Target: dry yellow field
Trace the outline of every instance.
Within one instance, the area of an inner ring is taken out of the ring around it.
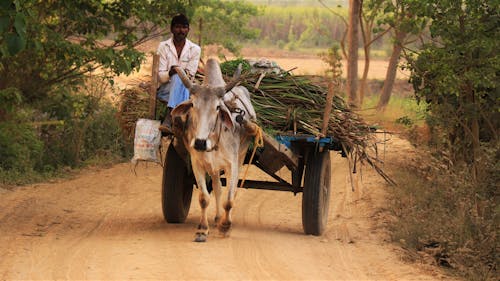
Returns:
[[[323,75],[328,68],[328,65],[319,58],[303,58],[266,57],[266,58],[274,61],[284,69],[287,70],[294,69],[293,74]],[[387,71],[388,61],[382,60],[374,60],[370,62],[370,69],[368,75],[368,79],[375,79],[384,80]],[[409,73],[398,69],[397,75],[397,79],[406,79],[409,77]],[[360,60],[358,63],[358,72],[360,77],[362,76],[364,65],[364,61]],[[346,62],[343,60],[343,76],[345,77],[346,71]]]

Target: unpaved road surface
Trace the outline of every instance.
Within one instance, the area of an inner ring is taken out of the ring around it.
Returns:
[[[368,168],[364,168],[362,181],[355,191],[351,191],[346,160],[332,153],[332,192],[328,227],[326,233],[320,237],[303,235],[301,221],[301,196],[286,192],[239,189],[234,212],[234,227],[230,237],[222,238],[213,227],[207,243],[192,243],[199,216],[199,207],[195,196],[186,224],[167,224],[163,219],[161,208],[161,167],[154,164],[139,164],[135,175],[130,164],[120,164],[108,169],[88,169],[72,180],[18,187],[12,190],[0,189],[0,280],[23,279],[87,279],[98,280],[123,279],[284,280],[441,280],[446,278],[430,266],[403,263],[401,251],[387,241],[387,232],[384,228],[386,217],[384,209],[386,194],[392,189]],[[403,154],[407,144],[401,141],[388,145],[387,158],[396,151]],[[256,171],[251,171],[251,176],[260,177]],[[214,217],[212,200],[210,217]]]

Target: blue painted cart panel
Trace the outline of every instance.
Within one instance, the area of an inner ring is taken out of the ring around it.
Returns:
[[[314,145],[320,147],[325,147],[330,150],[336,150],[341,151],[342,147],[339,141],[332,137],[326,137],[320,138],[310,135],[276,135],[275,139],[286,146],[290,149],[292,149],[292,143],[299,143],[303,145]]]

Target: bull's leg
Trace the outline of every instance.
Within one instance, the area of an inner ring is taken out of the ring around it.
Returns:
[[[220,179],[220,174],[216,173],[218,174],[212,175],[212,187],[214,191],[216,202],[216,211],[215,222],[216,224],[220,221],[222,213],[222,204],[221,199],[222,191],[222,187]]]
[[[229,170],[227,174],[228,184],[228,196],[226,201],[223,206],[224,210],[224,214],[218,226],[219,230],[223,235],[228,236],[231,228],[232,222],[231,216],[232,212],[232,209],[234,205],[234,200],[236,192],[238,180],[238,171],[237,162],[233,161]]]
[[[196,165],[193,165],[193,170],[196,180],[198,186],[200,190],[199,193],[199,202],[201,209],[201,216],[199,225],[196,233],[195,242],[204,242],[207,240],[209,232],[209,228],[207,214],[207,210],[209,203],[210,197],[209,193],[207,189],[206,182],[205,172],[200,170]]]

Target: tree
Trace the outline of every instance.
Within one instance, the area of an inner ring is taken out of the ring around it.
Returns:
[[[189,0],[160,1],[140,0],[105,1],[99,0],[88,0],[66,1],[7,0],[2,2],[2,7],[9,7],[0,12],[0,51],[4,54],[0,59],[0,90],[12,87],[20,89],[26,103],[35,103],[44,99],[54,87],[67,88],[78,84],[86,74],[99,70],[103,72],[111,72],[111,75],[128,74],[138,69],[146,55],[135,47],[157,36],[169,33],[170,18],[177,13],[184,13],[191,17],[207,15],[209,10],[215,11],[212,17],[207,16],[206,25],[210,27],[219,26],[210,30],[211,40],[224,44],[233,49],[237,44],[233,41],[223,41],[220,34],[246,36],[251,32],[243,28],[248,13],[254,12],[251,6],[238,2],[206,0],[193,1]],[[225,25],[224,20],[228,20],[229,27]],[[25,40],[25,43],[13,35]],[[228,18],[240,16],[233,20]]]
[[[6,1],[16,5],[17,12],[25,15],[26,27],[26,48],[13,55],[0,57],[0,89],[15,87],[21,90],[25,101],[31,103],[43,99],[54,85],[73,85],[81,80],[83,75],[99,68],[112,71],[116,75],[123,73],[127,74],[139,67],[144,55],[134,47],[158,35],[167,24],[169,14],[158,13],[158,11],[179,11],[186,12],[188,8],[187,1],[157,1],[153,2],[145,0],[111,1],[90,0],[86,1],[43,1],[27,0],[25,1]]]
[[[383,12],[382,9],[384,0],[360,0],[359,22],[362,35],[364,52],[365,63],[359,91],[359,102],[359,107],[362,106],[367,84],[367,80],[370,64],[370,52],[372,43],[373,43],[390,31],[392,27],[386,25],[386,24],[377,22],[380,16]],[[321,0],[318,1],[333,14],[341,19],[345,28],[340,44],[343,56],[348,61],[348,56],[345,47],[345,42],[349,25],[347,21],[342,15],[331,9]],[[374,28],[377,26],[385,26],[383,27]]]
[[[390,26],[393,32],[393,46],[385,79],[379,101],[377,105],[377,110],[383,111],[389,102],[397,72],[400,57],[404,46],[416,40],[411,37],[420,34],[427,24],[427,18],[425,17],[417,16],[416,12],[422,7],[421,0],[393,0],[391,1],[382,1],[382,6],[384,13],[384,17],[380,20],[380,24],[386,24]]]
[[[480,175],[479,163],[482,145],[489,143],[498,143],[498,129],[500,124],[499,107],[498,102],[500,98],[499,91],[500,56],[498,50],[500,34],[499,2],[494,0],[447,0],[435,1],[425,0],[418,8],[418,16],[431,18],[430,32],[432,41],[424,46],[420,52],[408,58],[408,65],[411,71],[411,82],[420,101],[427,103],[430,115],[435,126],[444,133],[445,149],[451,153],[451,158],[456,161],[464,161],[473,166],[474,175]]]
[[[349,25],[348,21],[345,18],[345,17],[334,10],[328,7],[322,0],[318,0],[322,6],[329,10],[332,14],[341,19],[342,22],[344,26],[344,30],[342,34],[342,37],[340,41],[340,50],[341,48],[343,58],[347,60],[348,57],[347,52],[345,46],[345,42],[347,37],[347,33]]]
[[[358,56],[359,38],[358,40],[359,32],[359,18],[361,7],[361,0],[350,0],[349,11],[348,41],[348,45],[347,74],[347,81],[346,90],[347,92],[349,105],[352,107],[359,107],[359,102],[357,90],[358,74]]]
[[[360,107],[362,107],[366,90],[367,84],[367,79],[371,60],[370,55],[371,47],[372,43],[379,39],[392,29],[389,25],[383,28],[380,27],[376,28],[377,20],[380,16],[382,11],[382,7],[384,0],[367,0],[361,1],[360,24],[363,40],[364,56],[365,62],[361,82],[359,93],[359,101]]]
[[[204,0],[199,2],[195,10],[192,20],[193,23],[198,23],[193,27],[193,31],[194,38],[199,38],[198,40],[200,45],[219,44],[223,46],[233,53],[238,54],[241,48],[240,42],[250,39],[256,38],[258,34],[258,30],[249,28],[247,26],[251,16],[256,16],[258,11],[256,7],[241,0],[235,1]]]

